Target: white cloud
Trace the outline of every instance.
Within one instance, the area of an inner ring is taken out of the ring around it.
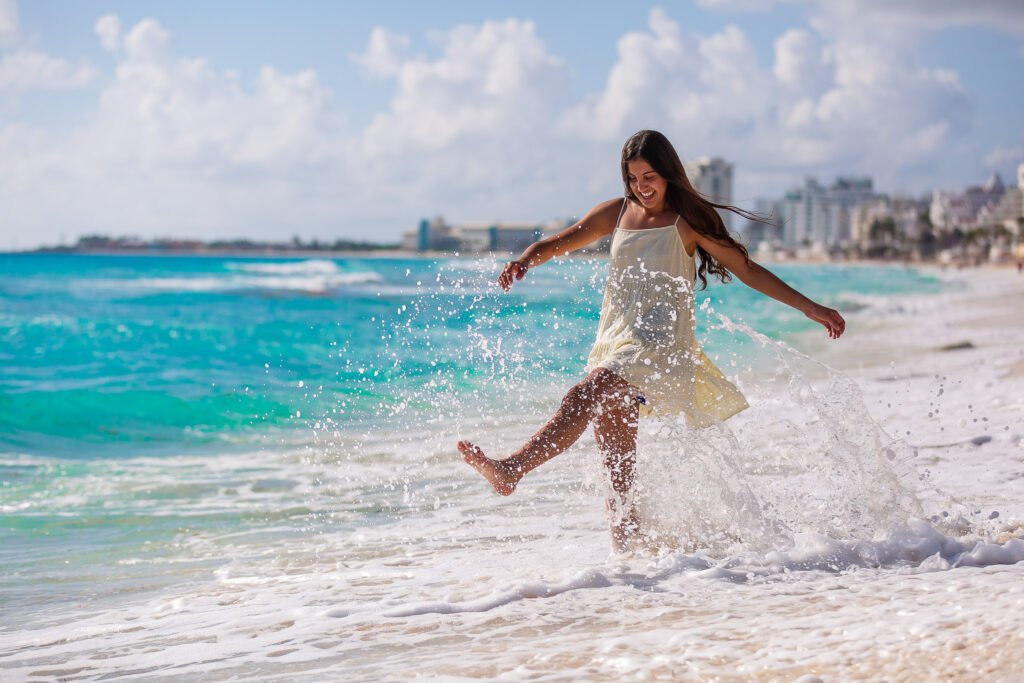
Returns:
[[[407,37],[392,32],[382,27],[376,27],[372,30],[366,51],[362,54],[352,55],[352,59],[363,66],[369,74],[379,77],[388,77],[393,76],[397,73],[405,59],[410,42]]]
[[[993,149],[986,155],[985,163],[988,168],[995,169],[1024,164],[1024,145],[1018,146],[1006,146]]]
[[[690,56],[701,53],[696,45],[686,44],[677,24],[660,9],[651,10],[649,21],[650,33],[628,33],[618,40],[618,60],[611,70],[603,92],[569,112],[566,118],[566,130],[575,130],[598,139],[618,138],[627,130],[652,126],[642,124],[644,120],[664,120],[667,112],[686,112],[687,104],[676,101],[694,91],[699,81],[699,64]]]
[[[86,63],[73,66],[66,61],[31,49],[22,49],[0,58],[0,90],[5,88],[20,89],[66,89],[82,87],[89,84],[96,75],[95,70]]]
[[[776,40],[774,65],[762,66],[748,36],[732,25],[712,35],[686,35],[662,10],[653,10],[648,32],[626,34],[618,43],[618,57],[603,91],[568,114],[569,127],[598,139],[619,140],[638,128],[662,128],[685,157],[714,153],[735,161],[749,177],[765,177],[775,169],[783,169],[792,180],[805,173],[877,173],[889,181],[904,169],[934,157],[949,140],[966,132],[973,114],[970,101],[955,72],[918,66],[912,37],[904,33],[903,42],[889,42],[883,35],[872,41],[859,34],[832,34],[826,42],[804,29],[789,30]]]
[[[951,135],[965,132],[972,117],[972,106],[955,73],[947,70],[922,68],[917,64],[911,43],[878,41],[871,43],[842,36],[831,45],[836,69],[834,85],[817,101],[815,112],[816,125],[807,126],[800,132],[818,136],[826,136],[833,140],[827,159],[835,163],[856,163],[866,170],[898,169],[903,165],[913,165],[938,152]]]
[[[875,29],[896,24],[900,29],[908,28],[913,31],[970,26],[981,26],[1012,34],[1024,35],[1024,3],[1015,0],[916,0],[697,0],[698,5],[710,10],[738,13],[763,13],[783,5],[802,5],[829,22],[873,25]]]
[[[95,31],[105,49],[112,52],[117,50],[121,47],[122,31],[122,24],[118,16],[112,14],[108,14],[98,19],[94,26]]]
[[[19,21],[17,7],[15,0],[0,0],[0,47],[14,43],[20,35]]]
[[[283,229],[322,229],[327,221],[337,221],[312,194],[330,192],[327,183],[337,183],[343,139],[342,119],[330,102],[330,93],[312,69],[289,74],[265,66],[253,83],[245,83],[235,74],[218,70],[202,59],[177,58],[170,50],[170,35],[156,20],[145,19],[126,31],[112,78],[99,91],[95,110],[75,127],[60,132],[21,124],[0,125],[0,197],[8,212],[8,224],[53,240],[56,230],[152,232],[206,236],[217,233],[247,234],[254,229],[269,237]],[[100,41],[114,43],[116,17],[106,17],[96,25]]]
[[[639,128],[661,128],[685,157],[721,155],[737,163],[740,200],[779,190],[806,174],[875,173],[877,186],[936,173],[937,164],[956,165],[974,117],[970,96],[956,72],[921,64],[917,47],[924,34],[909,27],[871,32],[865,23],[826,21],[780,34],[768,63],[762,63],[748,34],[734,25],[706,34],[685,31],[666,11],[653,10],[646,30],[623,34],[603,89],[574,101],[572,69],[545,45],[531,22],[513,19],[460,26],[437,35],[436,53],[412,54],[410,39],[378,26],[353,61],[394,89],[391,101],[361,130],[351,129],[331,91],[312,68],[287,73],[268,65],[248,77],[218,68],[205,59],[176,55],[170,33],[153,18],[125,27],[115,14],[102,17],[94,25],[97,40],[114,55],[115,67],[97,89],[93,109],[62,130],[0,122],[0,200],[14,229],[52,242],[57,231],[135,232],[199,236],[226,235],[277,238],[297,233],[388,238],[423,215],[443,211],[453,220],[530,219],[579,211],[619,190],[616,156],[625,137]],[[95,73],[46,55],[37,55],[11,70],[0,60],[0,81],[58,84],[96,82]]]
[[[170,46],[170,34],[155,20],[150,17],[139,22],[123,37],[123,48],[128,57],[140,61],[156,61],[165,58],[168,54]]]
[[[509,195],[510,186],[536,199],[550,192],[549,174],[554,168],[538,161],[552,157],[552,146],[560,143],[554,122],[568,104],[567,96],[572,76],[566,63],[551,54],[536,33],[532,22],[512,19],[460,26],[439,36],[441,53],[437,58],[406,57],[391,65],[395,93],[388,110],[374,117],[355,145],[367,191],[375,196],[391,193],[416,211],[432,211],[457,201],[466,213],[492,217],[511,210],[523,218],[529,214],[520,197]]]
[[[932,30],[955,27],[980,26],[1015,35],[1024,35],[1024,3],[1019,0],[974,0],[967,2],[959,0],[862,0],[822,0],[818,4],[819,20],[838,31],[849,31],[851,26],[862,25],[868,28],[886,26],[899,30],[909,29],[913,31]]]
[[[146,169],[190,167],[208,173],[223,173],[235,167],[261,167],[269,172],[290,170],[295,165],[320,162],[333,148],[332,137],[339,118],[329,107],[330,94],[312,69],[285,75],[271,67],[263,67],[256,82],[248,87],[234,73],[218,71],[203,59],[174,58],[169,51],[170,35],[156,20],[144,19],[124,34],[124,57],[116,67],[114,80],[101,93],[94,121],[79,133],[79,144],[88,147],[87,157],[131,168],[134,164]]]
[[[92,66],[84,62],[74,65],[61,58],[55,57],[33,48],[22,34],[15,0],[0,0],[0,49],[6,48],[6,54],[0,54],[0,89],[19,90],[41,89],[58,90],[79,88],[89,84],[97,74]]]
[[[802,0],[698,0],[697,4],[705,8],[735,12],[764,12],[772,9],[781,4],[791,4],[795,2],[799,2]]]
[[[901,0],[895,3],[888,0],[852,0],[847,2],[821,3],[816,22],[825,31],[848,33],[855,31],[870,35],[880,26],[887,26],[887,31],[897,36],[908,32],[914,34],[967,27],[977,27],[1008,35],[1020,39],[1024,38],[1024,0],[974,0],[967,2],[960,0]],[[1019,54],[1024,58],[1024,42],[1019,47]]]
[[[61,135],[24,125],[0,127],[0,176],[10,182],[0,193],[20,226],[53,231],[60,223],[81,230],[163,232],[183,235],[238,234],[276,238],[296,231],[335,234],[343,225],[370,235],[368,226],[412,224],[423,214],[443,210],[467,219],[524,218],[550,215],[576,202],[566,201],[564,178],[592,173],[586,153],[568,143],[554,124],[567,107],[572,75],[567,65],[548,51],[531,22],[511,20],[459,26],[441,35],[436,56],[412,56],[393,49],[375,72],[395,84],[392,102],[361,131],[348,129],[332,95],[312,69],[287,74],[267,65],[251,83],[202,59],[176,56],[169,33],[152,18],[122,29],[112,14],[96,23],[97,39],[118,56],[112,76],[99,91],[95,110],[75,128]],[[43,196],[61,196],[61,203],[47,202]],[[377,41],[402,46],[402,40]]]
[[[618,43],[619,58],[611,70],[604,91],[567,113],[566,127],[598,139],[619,140],[640,128],[659,128],[669,135],[685,157],[712,153],[731,155],[743,145],[753,127],[770,116],[774,98],[772,74],[760,65],[752,43],[739,27],[729,26],[710,36],[684,35],[679,26],[661,10],[655,9],[650,13],[649,32],[625,34]]]
[[[808,31],[801,29],[789,29],[774,42],[775,53],[774,76],[781,86],[798,93],[819,93],[832,77],[831,71],[826,55],[822,52],[817,39]]]
[[[502,22],[488,21],[478,27],[466,25],[458,27],[444,36],[443,55],[439,59],[409,58],[392,63],[391,74],[396,82],[396,92],[388,111],[380,115],[370,124],[366,138],[368,149],[376,154],[403,153],[411,149],[437,150],[459,139],[494,134],[522,133],[545,127],[556,106],[564,102],[564,93],[571,77],[567,66],[549,53],[536,35],[533,23],[510,19]]]

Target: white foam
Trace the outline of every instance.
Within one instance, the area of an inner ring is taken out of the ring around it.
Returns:
[[[449,614],[469,612],[486,612],[520,600],[550,598],[566,592],[575,590],[605,588],[613,584],[603,573],[594,569],[588,569],[564,581],[558,582],[547,582],[541,581],[519,582],[509,587],[503,588],[481,598],[464,602],[434,602],[413,604],[384,611],[383,616],[392,618],[405,617],[427,614]]]
[[[337,263],[333,261],[322,259],[311,259],[300,261],[270,262],[229,262],[225,264],[228,269],[252,273],[280,275],[331,274],[342,272]]]
[[[290,291],[321,294],[345,287],[382,281],[381,274],[371,271],[314,274],[240,275],[185,277],[142,278],[129,282],[97,279],[81,283],[81,287],[116,291],[122,295],[145,294],[156,292],[222,292],[245,291]]]

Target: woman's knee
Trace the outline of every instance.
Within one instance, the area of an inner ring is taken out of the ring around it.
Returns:
[[[607,370],[600,369],[591,373],[582,384],[587,385],[589,393],[593,396],[593,400],[607,410],[617,411],[621,408],[628,408],[636,399],[636,392],[631,385],[619,376]]]
[[[591,418],[596,417],[602,421],[612,420],[617,426],[621,423],[629,423],[634,429],[637,417],[637,396],[635,391],[626,381],[609,371],[600,369],[593,372],[570,389],[563,398],[562,409],[574,413],[584,413]]]

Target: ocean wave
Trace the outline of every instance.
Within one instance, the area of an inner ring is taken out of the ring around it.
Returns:
[[[912,518],[894,527],[882,540],[839,540],[816,534],[797,534],[789,548],[760,553],[743,553],[717,559],[684,552],[672,552],[646,560],[641,557],[613,559],[613,566],[578,569],[569,578],[550,580],[540,579],[515,581],[477,598],[423,602],[392,603],[383,608],[350,603],[323,612],[326,617],[343,618],[358,614],[376,614],[390,619],[432,614],[452,614],[488,612],[520,601],[555,597],[572,591],[624,587],[653,592],[684,576],[737,583],[772,580],[781,576],[792,578],[793,572],[818,572],[836,574],[862,569],[898,570],[902,573],[927,573],[963,567],[980,567],[1015,564],[1024,560],[1024,538],[1011,536],[997,540],[965,539],[947,535],[927,521]]]
[[[156,292],[227,292],[250,291],[288,291],[315,294],[322,294],[353,285],[382,282],[382,275],[373,271],[361,271],[313,275],[276,276],[272,275],[245,275],[144,278],[131,281],[115,280],[95,280],[83,285],[102,290],[115,289],[124,294],[145,295]]]
[[[312,259],[300,261],[270,262],[229,262],[224,265],[229,270],[260,274],[283,275],[321,275],[338,273],[342,272],[336,262],[324,259]]]

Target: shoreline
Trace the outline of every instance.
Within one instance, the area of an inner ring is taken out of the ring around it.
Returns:
[[[874,421],[889,434],[913,448],[915,466],[931,480],[929,484],[973,505],[995,500],[992,494],[1024,475],[1024,366],[1024,324],[1018,314],[1024,307],[1024,277],[1006,268],[989,267],[965,271],[925,269],[944,281],[942,292],[895,297],[883,307],[852,314],[845,346],[812,341],[801,345],[811,354],[855,379]],[[1024,506],[1017,495],[1000,498],[1000,520],[1024,525]]]

